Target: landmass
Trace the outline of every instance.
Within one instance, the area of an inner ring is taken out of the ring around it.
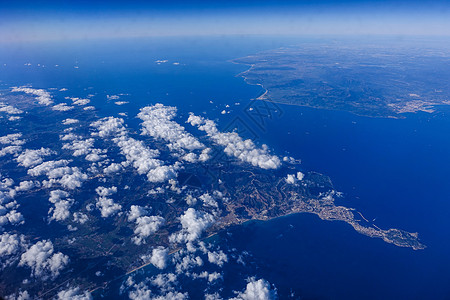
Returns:
[[[7,295],[24,289],[42,298],[52,298],[60,289],[73,284],[85,290],[94,291],[105,288],[113,281],[150,264],[145,258],[153,249],[165,249],[172,254],[222,230],[252,220],[267,220],[295,213],[312,213],[325,220],[346,222],[358,232],[367,236],[381,239],[388,243],[417,250],[425,248],[417,234],[398,229],[381,229],[367,220],[361,221],[357,216],[363,216],[353,208],[337,205],[336,201],[340,196],[327,176],[300,167],[294,159],[280,159],[265,147],[260,147],[249,140],[244,140],[235,132],[221,132],[213,121],[190,114],[186,128],[177,123],[176,108],[157,104],[141,109],[139,128],[128,127],[124,118],[104,116],[87,104],[89,99],[67,98],[55,106],[49,92],[27,88],[16,88],[2,92],[3,114],[0,123],[0,150],[2,231],[6,238],[16,237],[15,248],[3,258],[0,294]],[[60,259],[57,270],[46,265],[38,267],[26,254],[43,246],[45,240],[51,260]]]
[[[429,113],[433,112],[436,105],[450,105],[450,85],[446,78],[450,77],[450,50],[446,49],[420,47],[373,44],[367,45],[362,42],[358,45],[307,43],[302,45],[262,52],[257,54],[233,60],[234,63],[249,65],[251,68],[239,74],[250,84],[262,86],[266,91],[258,99],[266,99],[278,103],[344,111],[363,116],[375,117],[404,118],[404,113],[421,111]]]

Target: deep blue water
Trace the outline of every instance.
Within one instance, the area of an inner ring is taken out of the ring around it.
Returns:
[[[239,116],[252,131],[244,134],[272,147],[276,153],[282,155],[286,153],[302,160],[301,168],[318,171],[330,176],[338,190],[344,193],[342,204],[356,208],[382,228],[398,228],[413,232],[419,232],[421,240],[429,248],[419,251],[401,248],[358,234],[348,225],[338,222],[327,222],[310,215],[293,215],[266,222],[254,222],[229,230],[230,235],[223,233],[217,242],[251,253],[253,262],[243,274],[260,276],[274,284],[283,298],[292,293],[304,299],[450,299],[450,186],[448,173],[450,169],[450,108],[442,107],[435,113],[407,114],[405,119],[381,119],[361,117],[347,113],[281,105],[276,117],[259,128],[245,113],[245,108],[263,91],[260,87],[247,85],[237,74],[247,69],[246,66],[232,64],[228,60],[269,49],[301,42],[301,40],[266,37],[254,38],[244,37],[223,38],[132,40],[28,44],[0,49],[0,84],[7,86],[30,84],[37,88],[68,88],[64,95],[78,97],[94,94],[93,105],[99,108],[99,115],[111,115],[128,111],[130,124],[137,123],[134,117],[140,107],[157,102],[177,106],[185,120],[186,112],[206,113],[209,118],[217,119],[222,127],[232,124]],[[106,100],[106,95],[129,93],[120,99],[131,103],[119,107]],[[229,290],[242,288],[242,282],[230,278],[225,280]],[[158,65],[154,63],[158,59],[168,59],[170,63]],[[229,104],[230,113],[224,116],[219,113]],[[228,273],[240,267],[231,264]],[[23,64],[28,62],[32,63],[31,68]],[[36,67],[38,63],[47,67]]]

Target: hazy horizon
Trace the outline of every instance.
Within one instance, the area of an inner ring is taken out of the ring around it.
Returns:
[[[246,1],[242,2],[230,1],[203,2],[199,1],[175,1],[163,3],[151,1],[144,4],[133,1],[122,2],[112,1],[107,3],[100,1],[70,3],[53,1],[20,1],[4,4],[0,14],[0,42],[17,42],[43,40],[92,39],[103,38],[169,36],[224,35],[354,35],[397,35],[446,36],[450,35],[450,14],[449,5],[444,1],[423,2],[415,1],[322,1]]]

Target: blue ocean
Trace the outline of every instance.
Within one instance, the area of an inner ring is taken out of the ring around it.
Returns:
[[[2,88],[31,84],[34,88],[58,89],[67,88],[70,96],[83,97],[92,94],[92,102],[98,109],[98,116],[117,115],[120,111],[128,114],[127,123],[139,125],[135,117],[141,107],[159,102],[177,107],[183,120],[191,112],[206,115],[224,129],[231,129],[239,119],[243,135],[260,144],[266,144],[278,155],[289,155],[302,161],[301,168],[329,175],[336,189],[345,195],[337,203],[357,209],[381,228],[398,228],[417,233],[427,249],[415,251],[409,248],[402,248],[359,234],[346,223],[323,221],[314,215],[295,214],[264,222],[252,221],[220,233],[210,240],[225,248],[247,253],[246,264],[230,263],[224,271],[224,295],[232,296],[231,290],[243,290],[243,279],[252,276],[264,278],[275,286],[281,299],[450,299],[450,137],[450,106],[437,107],[434,113],[407,113],[403,119],[392,119],[361,117],[349,113],[278,104],[263,121],[250,118],[244,111],[264,91],[260,86],[250,85],[237,75],[250,67],[233,63],[232,59],[254,54],[258,52],[312,41],[306,38],[254,37],[245,36],[225,37],[209,37],[133,39],[32,43],[0,47],[0,84]],[[106,95],[124,94],[121,99],[130,103],[121,106],[114,105]]]

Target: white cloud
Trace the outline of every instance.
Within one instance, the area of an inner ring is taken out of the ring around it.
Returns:
[[[147,285],[144,285],[146,284],[142,282],[137,285],[135,284],[133,285],[134,289],[133,290],[129,292],[129,299],[134,300],[151,300],[151,291]]]
[[[37,166],[31,169],[29,169],[27,173],[32,176],[40,176],[46,174],[52,170],[58,168],[63,167],[68,165],[69,161],[67,160],[60,160],[56,161],[48,161],[44,162]]]
[[[127,101],[118,101],[114,102],[114,103],[119,106],[124,105],[130,103]]]
[[[21,141],[22,134],[20,133],[15,133],[13,134],[9,134],[5,136],[1,136],[0,139],[0,144],[10,145],[14,145],[19,146],[24,144],[25,143],[22,139]]]
[[[133,242],[137,245],[145,244],[145,238],[153,234],[163,225],[165,221],[163,217],[157,216],[141,216],[143,217],[138,217],[135,222],[136,222],[136,226],[134,230],[134,232],[135,236],[132,238]]]
[[[75,212],[74,214],[73,212],[73,217],[75,222],[82,224],[86,223],[89,219],[87,215],[83,213],[79,212]]]
[[[73,106],[69,106],[65,103],[59,103],[61,104],[54,105],[52,108],[52,110],[59,111],[69,111],[75,108]]]
[[[103,218],[109,217],[116,214],[121,211],[122,206],[118,204],[114,203],[112,199],[104,197],[99,197],[96,203],[96,207],[100,209],[101,214]]]
[[[143,121],[142,126],[142,134],[151,136],[156,139],[167,141],[167,147],[179,155],[185,155],[187,151],[191,151],[204,149],[206,147],[191,134],[186,131],[184,127],[173,121],[176,115],[176,107],[165,106],[159,103],[155,105],[142,108],[138,116]],[[189,157],[184,157],[185,160],[190,162],[197,161],[197,155],[191,152]]]
[[[38,242],[29,248],[26,252],[22,254],[19,266],[29,266],[32,270],[32,276],[37,277],[43,277],[44,279],[48,277],[54,278],[58,276],[63,268],[69,263],[69,259],[67,255],[62,254],[61,252],[55,253],[52,242],[47,240],[43,240]]]
[[[64,125],[70,125],[74,124],[79,123],[79,120],[70,118],[68,118],[62,121],[63,126]]]
[[[57,297],[58,300],[91,300],[92,298],[91,294],[87,291],[81,291],[79,287],[75,287],[73,288],[69,288],[65,290],[58,292]]]
[[[16,254],[22,248],[25,243],[24,236],[22,235],[15,234],[11,234],[5,232],[5,233],[1,234],[0,237],[0,258],[2,258]]]
[[[39,103],[39,104],[47,106],[51,105],[53,102],[51,95],[46,91],[42,89],[35,89],[27,87],[13,87],[11,92],[22,92],[36,96]]]
[[[60,221],[66,220],[70,216],[70,212],[69,210],[73,204],[74,200],[72,199],[68,199],[69,194],[67,192],[60,190],[55,190],[50,192],[50,196],[49,201],[55,205],[49,209],[49,221],[53,220]]]
[[[2,102],[0,102],[0,112],[4,112],[10,115],[15,115],[24,113],[23,112],[23,111],[14,107],[10,105],[8,105]]]
[[[7,147],[3,147],[0,151],[0,157],[2,157],[8,154],[13,155],[17,155],[22,151],[22,147],[20,146],[5,146]]]
[[[175,177],[180,166],[177,164],[168,166],[164,165],[162,161],[155,158],[159,155],[159,151],[145,147],[143,143],[127,136],[127,131],[123,125],[123,119],[110,117],[98,121],[91,124],[94,127],[99,131],[94,134],[104,138],[107,137],[111,137],[114,143],[121,149],[121,153],[126,157],[128,163],[132,164],[139,174],[147,174],[147,179],[151,182],[163,182]]]
[[[153,300],[185,300],[189,298],[187,293],[184,293],[171,291],[166,294],[158,296],[153,298]]]
[[[15,189],[18,192],[25,192],[30,190],[36,187],[37,188],[41,186],[39,181],[23,181],[19,183],[19,186],[16,186]]]
[[[95,189],[97,190],[95,190],[98,195],[104,197],[110,196],[116,193],[117,193],[117,187],[113,186],[109,188],[101,186],[100,186]]]
[[[164,269],[167,265],[168,251],[169,250],[163,247],[158,247],[152,250],[152,254],[150,258],[150,262],[156,267],[160,269]]]
[[[81,172],[78,167],[61,167],[49,171],[47,174],[51,184],[58,183],[62,186],[69,189],[73,189],[81,187],[83,181],[87,180],[87,175]]]
[[[65,98],[71,99],[74,105],[77,105],[82,106],[90,103],[90,99],[74,98],[67,97]]]
[[[107,99],[110,100],[116,100],[120,98],[118,95],[107,95]]]
[[[27,168],[34,166],[35,166],[42,163],[44,157],[56,154],[56,152],[48,148],[42,148],[34,150],[27,149],[21,154],[16,159],[19,164]]]
[[[103,169],[103,172],[108,175],[115,173],[116,173],[122,170],[122,166],[120,164],[116,163],[111,163],[109,166]]]
[[[132,222],[135,221],[136,221],[136,219],[147,214],[147,209],[141,206],[136,205],[132,205],[128,214],[128,221]]]
[[[208,252],[208,260],[209,262],[217,265],[220,267],[222,267],[225,262],[228,262],[228,258],[226,254],[221,250],[220,251],[214,252]]]
[[[204,231],[213,223],[214,219],[212,215],[205,212],[197,211],[193,208],[188,208],[185,212],[180,218],[182,229],[181,231],[170,236],[169,239],[172,242],[186,242],[193,241],[199,238]]]
[[[212,196],[207,193],[204,194],[199,197],[202,201],[203,201],[204,205],[209,207],[213,207],[217,208],[218,207],[218,203],[217,202]]]
[[[176,272],[179,274],[195,267],[203,266],[203,261],[199,256],[189,255],[185,255],[176,265]]]
[[[215,122],[193,114],[191,113],[187,121],[193,126],[197,126],[199,130],[205,131],[208,136],[217,144],[225,147],[224,152],[229,156],[234,156],[240,160],[251,164],[254,166],[264,169],[276,169],[281,166],[281,162],[279,158],[270,154],[266,145],[262,145],[261,149],[257,147],[250,139],[244,140],[235,132],[220,132],[217,128]]]
[[[263,279],[256,280],[255,278],[249,278],[246,288],[243,292],[239,292],[235,298],[229,300],[269,300],[277,298],[276,294],[276,290],[272,290],[269,283]]]
[[[0,149],[0,157],[2,157],[8,154],[13,155],[17,155],[22,151],[22,147],[21,146],[26,142],[22,140],[21,141],[22,134],[20,133],[17,133],[13,134],[9,134],[5,136],[1,136],[0,139],[0,144],[7,145],[9,145]]]

